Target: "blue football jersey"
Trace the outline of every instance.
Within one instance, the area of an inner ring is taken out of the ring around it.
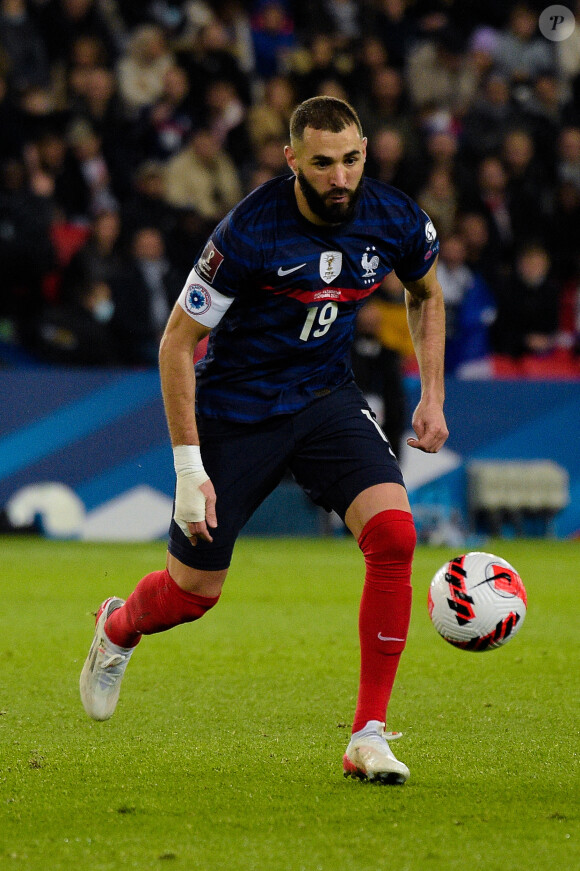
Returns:
[[[294,175],[267,181],[241,201],[216,227],[190,274],[178,301],[186,313],[212,329],[205,358],[196,365],[198,413],[212,417],[244,422],[262,420],[274,414],[292,413],[352,379],[349,352],[358,310],[392,269],[402,281],[420,279],[429,269],[438,251],[438,241],[431,219],[404,193],[376,180],[364,177],[361,195],[353,218],[337,227],[315,226],[300,214],[294,192]]]

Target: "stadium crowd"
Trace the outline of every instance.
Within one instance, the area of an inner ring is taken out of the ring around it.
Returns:
[[[37,363],[155,366],[160,333],[199,248],[217,221],[256,185],[287,170],[283,152],[291,110],[298,101],[320,93],[347,98],[357,109],[370,144],[366,172],[407,192],[431,216],[441,239],[439,273],[447,307],[447,371],[468,377],[486,374],[580,374],[580,3],[569,4],[577,19],[574,34],[559,43],[543,37],[537,19],[548,2],[449,0],[258,0],[246,3],[223,0],[0,0],[0,364]],[[412,367],[400,283],[392,275],[362,314],[354,361],[370,392],[388,392],[394,356]],[[386,383],[373,384],[384,371]]]

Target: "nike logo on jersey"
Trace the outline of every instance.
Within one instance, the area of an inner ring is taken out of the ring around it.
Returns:
[[[386,636],[383,636],[380,631],[378,634],[378,639],[382,641],[396,641],[403,642],[407,639],[402,638]]]
[[[287,269],[280,267],[277,272],[278,276],[283,277],[289,274],[299,270],[303,268],[307,264],[305,263],[300,264],[300,265]]]

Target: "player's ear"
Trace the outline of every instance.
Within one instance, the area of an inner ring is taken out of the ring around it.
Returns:
[[[367,153],[367,137],[363,137],[361,150],[362,152],[363,160],[366,161]]]
[[[295,152],[291,145],[286,145],[284,149],[284,153],[288,166],[296,176],[298,170],[297,168]]]

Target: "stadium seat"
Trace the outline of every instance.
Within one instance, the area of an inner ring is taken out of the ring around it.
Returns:
[[[471,524],[474,529],[483,526],[490,534],[502,534],[502,525],[506,523],[512,526],[518,535],[529,534],[548,535],[551,530],[551,524],[555,515],[569,504],[569,482],[567,470],[550,460],[514,461],[478,461],[470,463],[467,470],[468,484],[468,500]]]

